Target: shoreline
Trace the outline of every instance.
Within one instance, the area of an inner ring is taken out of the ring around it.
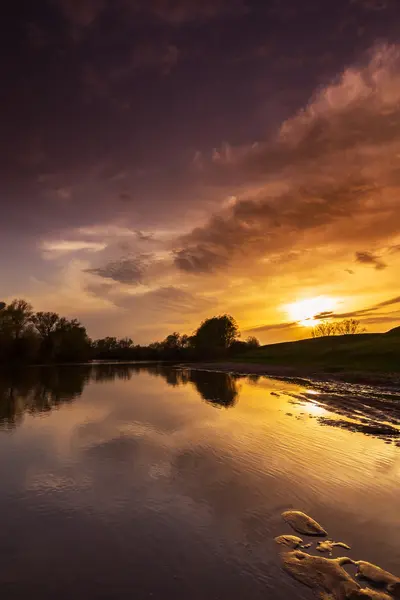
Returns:
[[[384,387],[391,388],[400,388],[400,373],[394,373],[375,372],[357,371],[347,371],[333,372],[309,368],[304,368],[287,366],[267,365],[260,363],[232,362],[226,361],[218,363],[215,362],[211,363],[200,362],[194,363],[184,363],[177,366],[189,369],[229,373],[234,375],[245,376],[258,375],[278,379],[300,382],[308,381],[316,383],[321,382],[343,383]]]

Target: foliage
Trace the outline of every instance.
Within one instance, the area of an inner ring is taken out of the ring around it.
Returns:
[[[193,344],[196,349],[201,352],[209,352],[214,355],[217,354],[224,354],[230,347],[239,335],[238,326],[233,317],[227,314],[216,317],[210,318],[202,322],[194,335]]]
[[[245,341],[235,339],[231,344],[228,351],[228,355],[233,357],[243,355],[250,352],[257,350],[260,346],[259,341],[254,337],[250,337]]]
[[[260,347],[260,345],[259,341],[256,337],[252,336],[251,336],[247,338],[246,342],[248,350],[254,350]]]
[[[0,362],[7,363],[27,363],[87,361],[90,357],[90,342],[85,329],[76,319],[71,320],[61,317],[56,313],[50,312],[42,312],[34,313],[30,304],[23,300],[17,299],[0,309]]]
[[[203,321],[193,336],[172,332],[164,340],[145,346],[135,345],[132,339],[128,337],[119,338],[110,336],[92,341],[88,337],[85,327],[76,319],[69,320],[53,312],[34,312],[30,304],[18,298],[9,304],[0,303],[0,363],[44,363],[83,362],[93,359],[99,361],[180,361],[207,360],[238,355],[254,350],[260,346],[257,338],[251,337],[244,342],[238,339],[239,333],[236,321],[229,315],[220,315]]]
[[[57,326],[59,319],[59,314],[52,312],[39,312],[32,315],[31,320],[37,331],[39,335],[42,339],[48,339],[55,330]]]
[[[353,335],[366,332],[366,328],[362,328],[360,321],[355,319],[346,319],[335,323],[328,321],[322,321],[320,324],[313,328],[312,333],[313,338],[334,336],[335,335]]]
[[[91,358],[91,344],[84,326],[76,319],[69,320],[64,318],[60,318],[57,323],[54,333],[56,350],[55,353],[58,362],[71,362],[75,361],[82,362]]]
[[[25,329],[29,326],[33,312],[31,305],[24,300],[20,299],[15,299],[1,311],[2,325],[2,329],[7,331],[8,334],[14,339],[19,339],[23,334]]]
[[[314,338],[319,338],[260,347],[258,340],[251,336],[245,341],[240,340],[237,322],[229,315],[216,316],[203,321],[192,337],[174,331],[162,341],[145,346],[135,345],[131,338],[106,337],[91,342],[84,326],[76,319],[67,319],[53,312],[34,312],[30,304],[23,300],[17,299],[8,304],[0,302],[0,364],[4,365],[79,362],[83,363],[89,360],[139,362],[158,361],[185,362],[228,358],[271,365],[313,367],[332,369],[374,370],[398,372],[400,368],[399,327],[386,334],[365,334],[358,319],[348,319],[337,322],[322,322],[312,332]],[[222,404],[230,404],[225,397],[220,399]]]

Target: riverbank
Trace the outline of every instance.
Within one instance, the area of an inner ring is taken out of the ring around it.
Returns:
[[[263,346],[248,353],[229,361],[208,363],[203,362],[196,367],[244,374],[263,375],[280,378],[291,379],[341,382],[400,388],[400,331],[396,329],[388,333],[333,336],[321,338],[312,338]]]
[[[279,379],[289,380],[303,384],[305,380],[313,382],[340,382],[354,384],[396,388],[400,389],[400,374],[395,372],[345,371],[333,371],[313,368],[311,367],[267,365],[266,364],[249,362],[233,361],[229,362],[204,362],[192,363],[181,365],[187,368],[193,369],[228,373],[246,376],[254,375],[263,376]]]

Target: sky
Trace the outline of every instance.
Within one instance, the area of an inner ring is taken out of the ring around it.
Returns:
[[[91,336],[130,336],[138,344],[161,339],[172,331],[191,333],[203,318],[230,312],[236,319],[244,336],[255,335],[264,343],[304,338],[321,318],[336,320],[355,316],[370,332],[387,330],[400,324],[400,45],[399,0],[145,0],[17,0],[9,5],[2,27],[0,106],[0,294],[3,301],[23,296],[38,310],[52,310],[82,320]]]

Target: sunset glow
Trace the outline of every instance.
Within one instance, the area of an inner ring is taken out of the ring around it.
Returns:
[[[0,60],[0,514],[4,515],[0,547],[4,600],[23,600],[40,591],[41,600],[194,598],[356,600],[400,600],[399,490],[400,470],[400,0],[19,0],[5,3]]]
[[[175,331],[190,336],[203,319],[226,313],[235,317],[244,338],[254,335],[264,344],[308,338],[321,313],[334,312],[338,321],[348,314],[371,333],[388,331],[400,324],[399,270],[400,266],[400,181],[398,175],[400,148],[400,68],[399,3],[395,0],[338,0],[334,2],[275,0],[47,0],[43,3],[27,3],[25,12],[12,8],[4,58],[3,111],[7,125],[2,133],[1,188],[0,257],[1,303],[24,297],[38,311],[54,311],[84,323],[91,337],[129,336],[137,343],[149,344]]]
[[[322,296],[320,297],[305,299],[286,306],[286,308],[289,318],[303,326],[310,327],[319,324],[324,317],[324,313],[329,313],[334,311],[337,305],[337,301],[333,298]],[[322,316],[316,319],[320,315]]]

